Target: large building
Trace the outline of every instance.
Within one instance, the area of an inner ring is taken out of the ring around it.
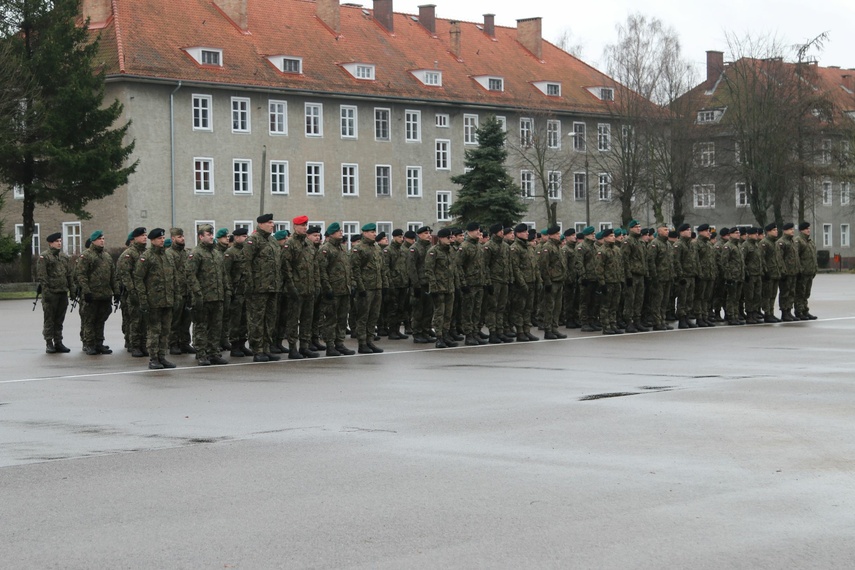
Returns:
[[[515,28],[497,26],[489,13],[479,24],[437,18],[434,4],[421,6],[417,15],[394,13],[392,0],[374,0],[372,8],[330,0],[82,0],[83,11],[93,33],[100,33],[102,62],[107,72],[107,102],[117,99],[125,106],[121,121],[132,120],[128,135],[136,144],[132,160],[140,160],[136,174],[111,197],[89,205],[92,220],[79,221],[52,209],[36,208],[37,240],[61,228],[68,251],[77,251],[91,230],[104,229],[112,247],[118,247],[133,226],[180,226],[189,231],[204,222],[219,227],[253,226],[259,212],[274,212],[279,228],[288,228],[290,218],[303,213],[322,225],[338,220],[350,235],[366,222],[376,222],[381,229],[448,225],[457,187],[449,178],[464,171],[464,152],[477,144],[475,129],[491,114],[505,124],[510,146],[542,132],[550,152],[561,157],[561,166],[548,173],[548,194],[564,227],[583,227],[587,222],[600,227],[619,226],[619,210],[611,199],[611,174],[598,166],[597,156],[609,152],[623,90],[610,78],[542,38],[540,18],[520,19]],[[509,169],[530,201],[526,221],[539,228],[547,224],[547,206],[531,171],[509,159]],[[20,207],[11,199],[3,213],[8,225],[20,223]]]

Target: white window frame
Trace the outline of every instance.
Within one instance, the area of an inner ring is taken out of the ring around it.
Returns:
[[[354,140],[358,138],[358,110],[356,106],[348,105],[340,105],[340,134],[342,139],[352,139]]]
[[[520,146],[525,147],[529,147],[532,145],[533,137],[533,119],[528,117],[521,117],[520,119],[519,132]]]
[[[833,245],[833,224],[823,224],[822,228],[823,248],[831,248]]]
[[[477,145],[478,141],[477,130],[479,122],[479,116],[476,114],[464,114],[463,119],[464,145]]]
[[[342,196],[353,197],[359,197],[359,171],[358,164],[354,163],[341,163],[341,184]]]
[[[289,162],[281,160],[270,160],[269,164],[271,187],[271,195],[289,195],[290,191],[289,174]]]
[[[599,225],[599,231],[602,231],[606,229],[612,229],[613,227],[613,223],[611,222],[600,222]]]
[[[599,152],[607,152],[611,150],[611,125],[608,123],[598,123],[597,128],[597,147]]]
[[[191,98],[192,104],[192,119],[194,131],[205,131],[209,132],[213,130],[212,118],[212,113],[213,99],[211,95],[197,94],[192,94]]]
[[[609,87],[600,87],[600,99],[604,101],[614,101],[614,89]]]
[[[34,229],[33,234],[31,237],[31,255],[40,255],[41,251],[40,236],[40,223],[34,223]],[[15,224],[15,241],[20,244],[23,238],[23,224]]]
[[[213,49],[203,48],[200,50],[199,61],[201,65],[204,65],[222,67],[223,58],[222,57],[222,50],[218,49]],[[207,58],[210,61],[206,61]]]
[[[546,87],[545,94],[548,96],[561,97],[561,83],[555,83],[549,82],[551,83],[546,83]]]
[[[422,181],[422,166],[407,166],[406,170],[407,198],[422,198],[422,190],[423,186]]]
[[[302,74],[302,58],[296,57],[283,56],[281,60],[281,65],[280,69],[283,73],[296,74]],[[291,64],[296,64],[296,70],[290,68],[295,67]]]
[[[692,186],[693,192],[693,205],[694,209],[715,209],[715,184],[696,184]]]
[[[62,222],[63,250],[66,254],[71,255],[79,254],[82,250],[84,242],[82,238],[82,229],[81,222],[77,221],[78,222]]]
[[[561,121],[559,120],[551,119],[547,121],[547,147],[551,149],[561,150]]]
[[[587,223],[583,222],[575,222],[574,224],[574,228],[577,235],[580,235],[583,230],[587,227]]]
[[[412,231],[414,232],[421,227],[425,226],[422,222],[418,221],[408,221],[406,224],[406,231]]]
[[[585,200],[587,195],[588,186],[587,181],[587,172],[574,172],[574,200]]]
[[[607,173],[598,173],[598,197],[599,201],[612,201],[612,181],[611,174]]]
[[[254,223],[250,220],[236,220],[233,224],[233,231],[242,228],[246,228],[248,234],[252,234],[254,230]]]
[[[440,222],[450,221],[451,219],[450,209],[452,205],[451,199],[453,194],[449,191],[436,191],[436,207],[437,221]]]
[[[828,206],[832,205],[833,197],[833,185],[832,181],[828,180],[824,180],[821,184],[821,197],[822,205]]]
[[[552,170],[547,172],[548,192],[548,199],[558,201],[562,200],[563,189],[562,186],[562,172],[560,171]]]
[[[354,71],[354,75],[357,79],[366,80],[375,80],[375,66],[367,64],[356,64]]]
[[[696,164],[701,167],[715,167],[715,142],[705,142],[695,143],[695,154]]]
[[[391,234],[394,228],[392,221],[376,221],[375,224],[376,224],[377,234],[382,233],[380,232],[385,232],[390,242],[392,237]]]
[[[582,122],[573,122],[573,150],[577,152],[586,152],[587,148],[587,140],[586,123]]]
[[[443,113],[437,113],[435,116],[435,126],[438,128],[449,128],[450,120],[449,114]]]
[[[488,91],[503,92],[504,90],[504,79],[500,77],[488,77],[486,80],[486,87]]]
[[[307,138],[318,138],[323,137],[323,103],[306,102],[304,105],[304,133]]]
[[[747,184],[743,182],[737,182],[735,185],[735,203],[737,208],[742,208],[749,207],[750,203],[748,193]]]
[[[287,101],[279,100],[268,100],[268,120],[269,134],[273,136],[287,136],[288,132]]]
[[[375,197],[392,197],[392,166],[387,164],[382,164],[380,165],[375,165]],[[383,182],[385,179],[385,192],[380,193],[383,188]]]
[[[530,199],[534,198],[535,191],[534,188],[534,174],[533,170],[523,169],[520,172],[520,181],[521,197],[525,199]]]
[[[194,220],[194,228],[193,232],[194,238],[194,246],[198,246],[198,234],[199,236],[198,230],[201,226],[205,225],[209,225],[213,228],[217,228],[214,220]],[[213,231],[216,232],[216,229]]]
[[[361,235],[360,225],[358,221],[354,221],[343,221],[342,223],[343,243],[345,243],[345,249],[350,249],[352,242],[352,237]]]
[[[24,193],[24,187],[21,185],[15,184],[12,189],[13,199],[16,200],[23,200],[25,196]]]
[[[215,190],[214,183],[214,159],[210,157],[193,157],[194,186],[194,194],[201,195],[213,195]],[[208,188],[203,187],[207,181]],[[202,166],[207,165],[207,170]],[[207,174],[207,180],[204,179]]]
[[[847,181],[841,182],[840,203],[843,206],[849,205],[851,198],[851,183]]]
[[[850,223],[841,223],[840,226],[840,248],[847,248],[851,247],[850,234]]]
[[[496,120],[500,125],[503,132],[507,133],[507,120],[506,116],[495,116]]]
[[[305,172],[306,176],[305,180],[306,184],[306,190],[307,196],[324,196],[324,162],[317,162],[307,161]]]
[[[832,158],[832,141],[829,139],[823,139],[821,142],[821,147],[820,164],[831,164]]]
[[[247,134],[251,132],[251,117],[250,112],[251,102],[250,98],[242,97],[231,97],[232,129],[232,133],[243,134]]]
[[[421,111],[417,110],[407,109],[405,112],[405,142],[421,142]]]
[[[374,107],[374,133],[375,141],[391,141],[391,109],[387,108],[380,108]],[[385,136],[382,136],[384,133],[385,128]]]
[[[291,221],[274,221],[274,233],[278,231],[288,231],[290,234],[291,228]]]
[[[451,154],[450,156],[451,142],[449,139],[435,139],[435,162],[436,170],[441,170],[446,171],[451,169]]]
[[[253,192],[252,177],[252,159],[233,159],[233,194],[238,195],[251,195]]]

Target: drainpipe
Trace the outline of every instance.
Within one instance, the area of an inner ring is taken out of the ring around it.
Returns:
[[[171,227],[176,227],[175,208],[175,144],[174,140],[175,136],[174,119],[174,94],[182,87],[182,82],[180,79],[177,85],[170,95],[170,149],[171,171]]]

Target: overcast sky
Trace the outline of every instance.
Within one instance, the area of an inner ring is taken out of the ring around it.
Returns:
[[[829,39],[818,58],[821,65],[855,68],[855,0],[774,0],[719,0],[710,2],[663,0],[468,0],[455,2],[444,0],[394,0],[394,11],[417,14],[419,4],[435,4],[438,18],[480,22],[484,13],[495,13],[497,25],[515,27],[517,18],[543,17],[543,38],[555,43],[566,28],[572,33],[572,42],[583,45],[582,59],[603,71],[602,58],[603,47],[616,39],[615,24],[625,21],[628,14],[637,12],[657,18],[676,29],[681,40],[684,57],[695,64],[700,78],[705,74],[705,51],[710,50],[727,51],[726,32],[742,37],[749,33],[754,37],[774,35],[787,45],[802,44],[824,32],[829,32]],[[372,0],[360,0],[367,9],[373,6]]]

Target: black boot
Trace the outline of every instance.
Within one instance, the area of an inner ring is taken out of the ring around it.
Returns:
[[[257,353],[259,354],[255,354],[253,358],[254,362],[268,362],[269,360],[268,356],[266,354],[262,353]]]
[[[158,357],[158,360],[163,367],[167,369],[171,369],[176,368],[176,365],[163,357]]]
[[[53,340],[47,340],[46,343],[46,347],[45,352],[49,354],[53,354],[57,352],[56,348],[55,348]]]
[[[448,347],[445,342],[442,338],[438,338],[435,344],[436,349],[437,348],[448,348]]]
[[[148,367],[149,369],[158,370],[163,369],[165,368],[163,364],[156,358],[151,358],[149,362]]]
[[[306,343],[301,343],[299,353],[303,356],[307,358],[317,358],[320,356],[318,352],[313,351],[309,349]]]
[[[188,343],[185,343],[180,345],[180,349],[182,353],[187,354],[196,354],[197,350],[192,346]]]
[[[243,351],[241,349],[240,345],[236,342],[232,342],[231,345],[230,356],[233,357],[243,358],[245,356]]]
[[[360,343],[358,347],[358,353],[361,354],[372,354],[375,352],[366,344]]]
[[[337,344],[336,346],[335,344],[335,349],[343,355],[347,356],[350,355],[354,355],[355,351],[346,347],[345,345],[341,344]]]
[[[465,338],[464,344],[467,346],[477,346],[480,344],[478,340],[471,335],[466,335]]]
[[[326,356],[330,357],[341,356],[342,356],[342,353],[338,351],[335,347],[330,344],[328,344],[326,350]]]
[[[72,350],[63,344],[61,339],[56,339],[54,342],[54,347],[58,353],[68,353]]]
[[[247,339],[241,339],[239,342],[239,346],[240,350],[244,353],[244,356],[254,356],[254,354],[246,345]]]
[[[112,350],[107,346],[104,346],[103,342],[98,345],[97,349],[99,354],[107,355],[112,354]]]
[[[529,341],[538,341],[541,339],[529,332],[525,332],[525,334],[528,338]]]
[[[785,311],[782,311],[782,316],[781,320],[784,322],[793,322],[797,320],[792,314],[790,309]]]
[[[132,349],[131,356],[136,358],[140,358],[145,356],[143,352],[139,347],[136,347]]]
[[[324,351],[327,349],[327,345],[322,342],[319,338],[315,337],[316,338],[313,338],[312,342],[318,351]]]
[[[229,363],[219,355],[217,354],[216,354],[210,357],[209,356],[209,360],[212,365],[225,365]]]
[[[84,349],[85,354],[91,356],[95,355],[99,355],[100,353],[97,348],[98,347],[92,346],[86,346]]]
[[[203,356],[197,358],[198,365],[201,366],[210,366],[211,362],[208,358],[203,355]]]
[[[679,323],[678,328],[681,329],[686,329],[691,328],[689,324],[688,320],[686,317],[683,317],[679,318]]]
[[[530,340],[527,335],[523,332],[518,332],[516,338],[517,342],[529,342]]]
[[[288,358],[296,360],[297,359],[302,359],[305,357],[301,353],[296,345],[291,345],[288,354]]]
[[[370,340],[367,342],[367,346],[376,354],[382,353],[385,351],[384,350],[378,347]]]
[[[169,354],[172,355],[181,355],[182,353],[180,348],[178,345],[174,345],[169,347]]]

